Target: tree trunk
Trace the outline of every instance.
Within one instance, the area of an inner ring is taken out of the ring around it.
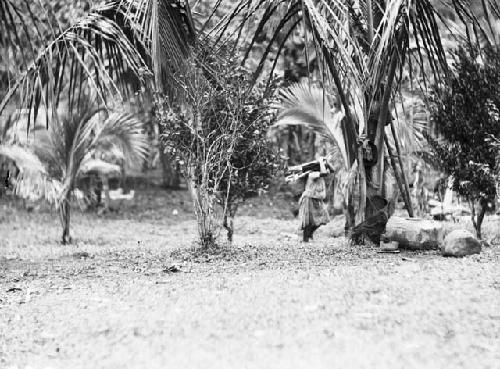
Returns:
[[[60,219],[63,230],[62,237],[62,244],[68,244],[72,242],[72,240],[70,236],[70,197],[69,192],[63,200],[60,206]]]
[[[362,148],[358,148],[358,161],[359,163],[358,168],[359,184],[358,182],[359,188],[359,200],[358,202],[359,206],[356,215],[355,219],[357,224],[361,224],[366,218],[366,201],[368,190],[366,174],[363,161],[363,155]]]
[[[378,151],[378,159],[376,165],[376,170],[374,174],[373,182],[379,186],[378,190],[380,195],[382,190],[384,167],[384,146],[385,126],[387,122],[389,114],[390,114],[389,107],[393,85],[398,65],[401,60],[401,56],[395,49],[391,55],[386,84],[384,87],[379,114],[375,141]],[[401,30],[397,36],[397,44],[401,46],[403,42],[407,42],[404,38],[404,34]]]
[[[214,196],[209,193],[203,185],[204,184],[198,185],[196,182],[195,169],[191,166],[188,170],[188,188],[192,199],[197,220],[198,232],[200,243],[203,249],[207,249],[216,245],[215,240],[216,223],[214,213]]]
[[[407,192],[405,192],[405,188],[403,186],[403,182],[401,178],[402,178],[403,174],[400,175],[393,156],[391,147],[390,146],[387,137],[385,137],[385,142],[388,153],[388,158],[389,156],[390,161],[399,190],[407,209],[411,209],[411,203],[410,205],[411,200],[409,197]],[[397,199],[397,195],[394,199],[394,206],[396,205]],[[404,171],[404,168],[401,167],[401,171]],[[410,218],[413,214],[411,213]],[[392,215],[391,212],[390,215]]]
[[[413,185],[413,191],[414,197],[416,202],[414,210],[416,211],[417,215],[422,217],[429,212],[428,197],[428,192],[424,185],[423,171],[418,165],[415,173],[415,177]]]
[[[102,191],[104,195],[104,207],[103,211],[108,211],[110,206],[109,184],[109,179],[107,174],[103,174],[102,179],[101,177],[103,186]]]
[[[228,204],[228,207],[224,215],[223,226],[226,229],[227,233],[227,239],[231,244],[233,240],[234,228],[234,219],[237,209],[237,205],[234,205]]]
[[[353,229],[355,225],[355,212],[354,207],[352,203],[352,195],[350,194],[349,193],[346,206],[344,207],[345,223],[345,237],[350,238]]]
[[[180,177],[178,172],[175,167],[170,153],[166,152],[161,144],[160,151],[160,159],[162,167],[163,181],[163,187],[173,189],[178,189],[180,184]]]
[[[399,138],[395,130],[392,120],[390,124],[391,132],[393,136],[398,160],[401,171],[401,176],[402,184],[404,187],[406,199],[407,199],[406,204],[408,213],[410,218],[414,217],[414,213],[413,208],[411,201],[410,191],[406,177],[404,165],[402,161],[402,157],[399,142]]]
[[[487,207],[487,200],[483,198],[482,197],[479,201],[480,208],[476,219],[475,205],[473,201],[470,201],[471,211],[471,219],[474,227],[476,231],[476,235],[478,239],[482,239],[481,230],[482,222],[483,222],[485,214]]]

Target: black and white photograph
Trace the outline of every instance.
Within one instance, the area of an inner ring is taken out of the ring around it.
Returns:
[[[0,0],[0,369],[500,369],[500,0]]]

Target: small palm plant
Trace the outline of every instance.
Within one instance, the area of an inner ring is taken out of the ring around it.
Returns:
[[[120,112],[106,113],[104,109],[87,104],[83,104],[75,111],[53,121],[48,130],[40,131],[34,143],[34,151],[47,168],[50,177],[59,181],[61,185],[55,204],[59,210],[61,223],[63,229],[62,238],[62,244],[71,243],[70,230],[70,199],[74,189],[77,178],[86,162],[104,147],[116,147],[122,150],[127,163],[142,160],[146,157],[148,144],[147,138],[143,133],[142,123],[132,114]]]

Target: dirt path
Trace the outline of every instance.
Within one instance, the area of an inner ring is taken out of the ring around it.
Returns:
[[[331,238],[341,224],[334,222],[320,232],[312,244],[300,244],[293,234],[296,222],[292,220],[274,220],[251,216],[239,217],[236,245],[216,255],[196,256],[188,249],[195,226],[188,216],[175,221],[158,218],[141,221],[104,219],[98,221],[86,215],[75,216],[75,233],[81,238],[76,246],[63,247],[52,241],[59,231],[57,218],[19,212],[17,217],[0,223],[0,368],[224,368],[499,368],[500,361],[500,246],[487,247],[482,254],[460,259],[443,258],[435,252],[419,253],[379,254],[375,248],[349,245],[343,238]],[[181,270],[172,274],[167,268],[175,264]]]

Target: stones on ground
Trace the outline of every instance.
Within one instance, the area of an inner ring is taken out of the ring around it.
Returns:
[[[81,252],[76,252],[72,254],[73,257],[77,259],[85,259],[90,257],[90,254],[88,252],[84,251],[79,251]]]
[[[477,254],[481,252],[481,244],[473,234],[468,231],[464,230],[454,230],[447,235],[441,248],[441,252],[443,256],[449,256],[460,257],[473,254]]]
[[[399,243],[396,241],[392,241],[384,240],[380,242],[380,248],[379,252],[384,253],[398,253],[400,252],[398,248],[399,248]]]
[[[417,218],[403,218],[395,216],[392,216],[389,220],[386,226],[385,237],[390,241],[397,241],[400,249],[421,250],[438,249],[442,244],[444,237],[444,229],[442,224],[436,221]]]
[[[176,264],[172,265],[163,269],[163,272],[168,274],[173,273],[181,272],[181,270]]]

